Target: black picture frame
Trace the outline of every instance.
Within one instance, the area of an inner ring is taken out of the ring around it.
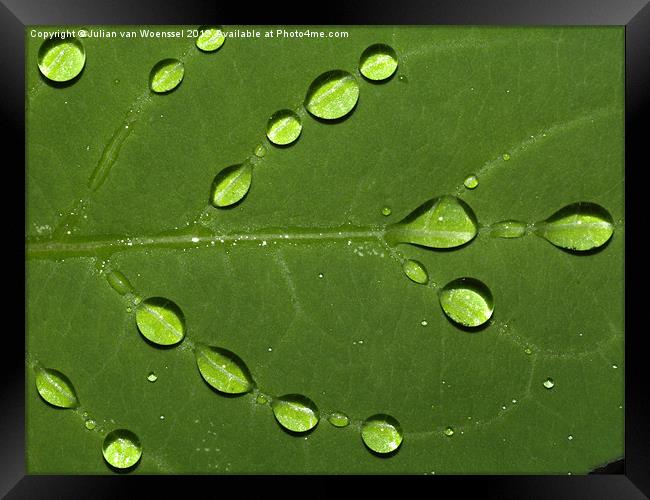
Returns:
[[[626,37],[626,173],[635,180],[626,182],[626,260],[641,250],[641,240],[634,228],[641,221],[644,211],[639,197],[635,197],[629,185],[642,186],[641,171],[647,169],[642,154],[643,120],[647,115],[650,90],[650,4],[645,0],[475,0],[401,1],[386,5],[367,1],[331,4],[310,14],[307,8],[290,7],[291,12],[284,12],[274,3],[267,5],[224,4],[197,0],[177,2],[158,0],[120,0],[89,2],[81,0],[3,0],[0,4],[0,32],[4,73],[1,106],[7,144],[14,148],[15,160],[4,168],[16,172],[24,161],[24,61],[25,26],[39,24],[201,24],[215,20],[223,24],[315,24],[538,25],[625,25]],[[625,458],[587,476],[432,476],[408,478],[436,488],[428,490],[434,495],[450,488],[456,495],[477,492],[489,498],[591,498],[650,498],[650,427],[647,356],[642,347],[644,334],[635,318],[635,309],[641,302],[630,280],[641,279],[631,266],[626,266]],[[130,496],[135,482],[156,488],[167,488],[168,478],[138,476],[129,478],[109,476],[25,476],[25,429],[24,346],[15,333],[4,333],[17,339],[11,349],[3,349],[4,372],[0,428],[4,441],[0,447],[0,493],[8,498],[114,498],[121,495]],[[373,476],[373,481],[382,488],[389,483],[401,485],[401,478]],[[250,478],[218,476],[221,484],[250,482]],[[215,478],[207,476],[193,476],[207,487]],[[271,488],[278,478],[266,477],[264,489]],[[24,252],[19,252],[17,269],[24,269]],[[20,234],[14,241],[25,238],[24,230]]]

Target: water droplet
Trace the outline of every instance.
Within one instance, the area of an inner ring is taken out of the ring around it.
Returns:
[[[572,439],[573,441],[573,436],[571,435],[569,435],[567,439],[571,441]]]
[[[256,400],[255,400],[257,404],[264,405],[268,403],[268,399],[264,394],[260,393],[259,393],[256,398]]]
[[[392,210],[390,207],[386,206],[384,207],[383,207],[381,211],[382,215],[386,216],[390,216],[392,214]]]
[[[147,375],[147,380],[152,383],[157,381],[157,376],[154,372],[150,372],[148,376]]]
[[[106,274],[106,278],[110,286],[121,295],[124,295],[128,293],[131,293],[135,290],[124,274],[119,271],[110,271]]]
[[[450,437],[454,435],[454,429],[451,427],[446,427],[443,432],[445,436]]]
[[[114,81],[114,85],[115,83],[116,85],[120,83],[120,80],[119,79],[115,79]]]
[[[538,225],[536,231],[538,235],[544,238],[557,247],[571,250],[584,251],[599,247],[606,243],[614,233],[613,219],[606,209],[594,203],[586,202],[579,202],[567,206],[559,210],[546,220]]]
[[[267,151],[265,146],[262,143],[255,148],[254,153],[258,158],[261,158],[265,156]]]
[[[319,420],[319,411],[314,402],[304,396],[296,394],[289,394],[273,400],[271,404],[275,417],[282,427],[293,432],[306,432],[314,428],[317,424]]]
[[[490,236],[502,238],[516,238],[524,236],[526,233],[526,223],[524,222],[513,220],[507,220],[498,222],[490,226]]]
[[[252,180],[252,165],[248,162],[224,168],[218,173],[213,182],[211,196],[211,203],[216,207],[225,207],[238,202],[246,195],[250,188]]]
[[[416,283],[421,284],[426,284],[428,281],[428,274],[423,264],[418,261],[414,260],[406,260],[403,264],[402,268],[407,277]]]
[[[428,201],[421,205],[400,222],[387,226],[386,237],[391,243],[410,243],[435,248],[452,248],[468,243],[476,236],[478,228],[476,218],[471,208],[463,201],[453,196],[445,195]]]
[[[196,41],[196,46],[201,50],[207,52],[215,51],[221,47],[225,41],[225,36],[219,27],[203,27],[199,29],[201,33]]]
[[[164,420],[165,418],[165,416],[164,415],[160,415],[160,420]]]
[[[428,324],[429,323],[425,320],[422,320],[421,323],[422,326],[427,326]]]
[[[511,157],[509,153],[503,153],[502,157],[504,161],[506,161],[510,160]]]
[[[266,130],[266,134],[269,140],[274,144],[282,146],[288,145],[297,140],[301,133],[302,129],[302,125],[300,117],[294,112],[288,109],[284,109],[274,113],[269,119]]]
[[[182,62],[176,59],[169,58],[159,61],[152,69],[150,73],[150,84],[151,90],[157,93],[166,93],[175,89],[181,82],[184,75],[184,66]]]
[[[524,350],[525,354],[530,355],[532,354],[532,349],[530,347],[526,347]]]
[[[225,349],[217,347],[212,347],[200,344],[195,348],[195,355],[199,371],[207,383],[222,393],[231,394],[242,394],[250,391],[253,387],[254,383],[251,375],[243,360],[234,353]]]
[[[619,367],[615,364],[613,364],[612,367],[613,369],[617,369]]]
[[[377,81],[386,80],[394,74],[398,65],[397,56],[395,52],[390,46],[383,44],[376,44],[365,49],[361,56],[359,64],[359,70],[364,77],[370,80]]]
[[[359,94],[359,86],[354,76],[348,72],[341,70],[333,70],[322,74],[316,78],[309,88],[305,100],[305,107],[311,114],[319,118],[328,120],[341,118],[349,113],[355,106],[358,100]]]
[[[165,298],[159,297],[153,297],[145,300],[138,305],[136,312],[136,323],[141,334],[150,341],[156,344],[168,346],[177,344],[183,340],[185,333],[185,329],[184,316],[180,308],[173,302]]]
[[[399,79],[400,82],[404,83],[408,83],[408,77],[405,75],[400,75],[398,79]]]
[[[39,365],[35,369],[36,378],[35,379],[38,392],[43,399],[52,405],[63,408],[70,408],[77,407],[79,403],[74,386],[67,376],[57,370],[46,368]]]
[[[543,386],[547,389],[551,389],[553,388],[555,384],[552,378],[548,378],[543,382]]]
[[[78,76],[81,72],[85,64],[86,56],[84,47],[79,39],[72,37],[68,37],[64,39],[58,37],[54,37],[43,42],[39,50],[37,60],[39,69],[43,76],[55,82],[64,82],[69,81]]]
[[[399,423],[394,417],[386,414],[377,414],[367,418],[363,423],[361,429],[361,436],[364,443],[369,449],[377,453],[384,454],[393,452],[399,448],[403,440],[403,432]]]
[[[94,430],[96,428],[96,424],[95,420],[91,419],[89,419],[85,421],[85,425],[86,429],[90,430]]]
[[[318,276],[319,279],[322,279],[324,277],[323,273],[319,273]]]
[[[448,317],[455,322],[468,327],[476,327],[481,325],[488,321],[492,315],[494,308],[494,304],[492,294],[487,286],[482,282],[476,279],[464,277],[454,280],[447,284],[440,292],[440,303],[443,310]]]
[[[479,182],[479,180],[477,176],[473,174],[466,177],[466,178],[463,183],[466,188],[469,189],[474,189],[478,186]]]
[[[112,466],[116,468],[123,469],[129,468],[133,466],[139,461],[142,454],[142,447],[139,438],[131,431],[124,429],[119,429],[113,431],[106,436],[104,440],[102,450],[105,460]]]
[[[132,311],[132,307],[128,306],[127,307],[126,309],[127,313],[131,313]]]
[[[335,412],[327,417],[328,422],[332,425],[340,428],[345,427],[349,425],[350,421],[348,416],[341,412]]]

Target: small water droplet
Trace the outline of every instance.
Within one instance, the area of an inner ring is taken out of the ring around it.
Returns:
[[[319,421],[319,411],[315,403],[305,396],[296,394],[289,394],[277,398],[272,401],[271,406],[275,417],[282,427],[293,432],[300,433],[309,431],[315,427]]]
[[[384,216],[389,216],[392,214],[392,210],[390,207],[386,206],[381,209],[381,214]]]
[[[262,144],[260,144],[255,148],[254,153],[258,158],[261,158],[265,156],[267,151],[266,147]]]
[[[386,414],[377,414],[367,418],[362,425],[361,432],[361,436],[364,443],[368,448],[376,453],[385,454],[393,452],[399,448],[403,440],[403,432],[399,423],[394,417]]]
[[[148,376],[147,375],[147,380],[152,383],[157,381],[158,377],[157,376],[154,372],[150,372]]]
[[[119,271],[113,270],[106,273],[106,278],[110,286],[121,295],[124,295],[128,293],[131,293],[135,290],[124,274]]]
[[[463,183],[466,188],[470,189],[474,189],[478,186],[479,182],[479,180],[477,176],[473,174],[465,178],[464,182]]]
[[[256,400],[255,400],[257,404],[264,405],[268,403],[268,399],[264,394],[260,393],[259,393],[256,398]]]
[[[454,429],[451,427],[446,427],[443,432],[445,436],[450,437],[454,435]]]
[[[230,394],[242,394],[248,392],[253,388],[254,384],[252,377],[247,367],[241,358],[234,353],[226,349],[199,344],[195,350],[195,354],[197,365],[202,376],[207,383],[214,388],[223,393]]]
[[[274,113],[269,119],[266,130],[266,134],[269,140],[275,145],[284,146],[291,144],[297,140],[301,133],[302,129],[302,125],[300,117],[294,112],[288,109],[284,109]]]
[[[210,199],[213,206],[218,207],[225,207],[239,202],[248,192],[250,188],[252,180],[252,165],[248,162],[224,168],[218,173],[213,182]]]
[[[494,303],[491,291],[484,283],[476,279],[467,277],[454,280],[449,283],[440,291],[439,298],[442,309],[449,318],[455,322],[467,327],[476,327],[481,325],[488,321],[492,315],[494,310]]]
[[[115,83],[116,85],[120,83],[120,80],[119,79],[115,79],[114,81],[114,85]]]
[[[429,278],[426,269],[423,264],[418,261],[414,260],[407,260],[403,263],[402,268],[407,277],[416,283],[421,284],[427,284]]]
[[[141,334],[147,339],[155,344],[168,346],[177,344],[182,341],[185,335],[185,327],[184,316],[181,309],[173,302],[165,298],[159,297],[152,297],[141,302],[138,306],[136,312],[136,323]]]
[[[359,69],[362,75],[366,78],[373,81],[381,81],[389,78],[396,72],[398,65],[397,56],[395,52],[390,46],[383,44],[374,44],[365,49],[361,56],[359,64]]]
[[[340,428],[345,427],[349,425],[350,421],[348,416],[341,412],[334,412],[327,417],[328,422],[332,425]]]
[[[548,378],[543,382],[543,386],[547,389],[551,389],[553,388],[555,384],[552,378]]]
[[[37,60],[39,69],[43,76],[52,81],[57,82],[64,82],[72,80],[80,74],[85,64],[86,56],[84,47],[80,40],[74,37],[67,37],[64,39],[60,37],[53,37],[43,42],[39,50]]]
[[[573,436],[571,435],[569,435],[567,439],[571,441],[572,439],[573,441]]]
[[[355,77],[347,71],[339,70],[333,70],[322,74],[316,78],[310,86],[307,93],[304,104],[307,110],[313,115],[319,118],[329,120],[341,118],[351,112],[358,100],[359,94],[359,86]]]
[[[561,248],[578,251],[590,250],[604,245],[611,237],[614,231],[613,219],[607,210],[597,204],[588,202],[579,202],[567,206],[559,210],[546,220],[536,226],[536,233],[554,245]]]
[[[532,354],[532,349],[530,347],[526,347],[524,350],[525,354],[530,355]]]
[[[516,399],[512,399],[512,403],[515,404],[517,403],[517,400]]]
[[[619,367],[615,364],[613,364],[612,367],[613,369],[617,369]]]
[[[127,307],[126,309],[127,313],[131,313],[132,311],[132,307],[128,306]]]
[[[425,320],[422,320],[421,323],[422,326],[427,326],[428,324],[429,323]]]
[[[35,380],[38,393],[47,402],[55,406],[63,408],[73,408],[79,406],[79,402],[73,384],[66,375],[57,370],[46,368],[39,365],[35,368],[36,375]]]
[[[509,153],[503,153],[502,157],[504,161],[506,161],[510,160],[511,157]]]
[[[160,420],[164,420],[165,418],[165,416],[164,415],[160,415]]]
[[[404,83],[408,83],[408,77],[405,75],[400,75],[398,79],[400,82]]]
[[[224,44],[226,37],[218,26],[210,27],[206,26],[200,28],[200,34],[196,41],[196,46],[201,50],[205,52],[213,52],[220,48]]]
[[[157,93],[166,93],[171,91],[178,87],[182,80],[184,75],[184,66],[182,62],[176,59],[168,58],[160,61],[153,66],[149,76],[151,90]]]
[[[319,273],[318,276],[319,279],[322,279],[324,277],[323,273]]]
[[[495,223],[490,226],[490,236],[502,238],[517,238],[525,235],[527,226],[525,222],[513,220],[507,220]]]
[[[96,424],[95,420],[91,419],[87,419],[85,422],[85,425],[86,429],[90,430],[94,430],[96,428]]]
[[[102,450],[105,460],[112,466],[116,468],[123,469],[129,468],[133,466],[139,461],[142,454],[142,447],[139,438],[131,431],[124,429],[119,429],[113,431],[106,436],[104,440]]]

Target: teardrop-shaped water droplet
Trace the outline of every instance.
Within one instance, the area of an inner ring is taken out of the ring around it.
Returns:
[[[335,427],[339,427],[340,428],[348,426],[350,422],[349,417],[345,414],[341,412],[334,412],[327,417],[328,422]]]
[[[136,312],[136,323],[141,334],[150,341],[156,344],[168,346],[177,344],[183,340],[185,333],[185,327],[184,316],[181,309],[173,302],[168,299],[160,297],[152,297],[141,302],[138,306]]]
[[[543,382],[543,386],[547,389],[552,389],[555,385],[555,383],[553,379],[549,377]]]
[[[381,81],[390,78],[395,72],[398,66],[398,62],[396,53],[390,46],[383,44],[376,44],[369,47],[362,53],[359,64],[359,69],[362,75],[366,78],[373,81]]]
[[[39,50],[38,57],[38,66],[41,73],[48,79],[57,82],[64,82],[69,81],[78,76],[81,72],[85,64],[86,56],[84,47],[81,41],[74,37],[67,37],[63,39],[59,37],[54,37],[43,42]]]
[[[408,243],[421,245],[433,248],[452,248],[468,243],[477,235],[477,222],[474,212],[465,202],[453,196],[445,195],[425,202],[401,221],[387,227],[386,238],[392,243]]]
[[[197,365],[201,375],[208,384],[223,393],[230,394],[242,394],[250,391],[254,387],[252,376],[245,364],[236,354],[226,349],[198,344],[195,350],[195,354]]]
[[[403,264],[402,268],[407,277],[413,281],[420,284],[426,284],[428,281],[428,274],[423,264],[418,261],[414,260],[406,260]]]
[[[494,303],[492,294],[488,287],[482,282],[473,278],[464,277],[452,281],[445,286],[440,292],[440,303],[443,310],[448,317],[455,322],[467,327],[476,327],[481,325],[488,321],[492,315],[494,308]]]
[[[502,238],[516,238],[524,236],[526,232],[527,223],[514,220],[506,220],[495,223],[490,226],[490,236]]]
[[[246,195],[250,188],[252,179],[252,166],[248,161],[242,164],[230,166],[225,168],[218,173],[213,182],[210,200],[215,207],[225,207],[238,202]]]
[[[36,385],[39,395],[47,402],[55,406],[63,408],[73,408],[78,406],[79,402],[73,385],[66,375],[57,370],[37,366],[35,369],[36,379]]]
[[[297,140],[302,130],[302,123],[300,117],[294,112],[288,109],[284,109],[274,113],[270,118],[267,124],[266,133],[269,140],[274,144],[282,146],[288,145]]]
[[[578,202],[565,207],[555,213],[545,221],[536,225],[537,227],[536,233],[558,247],[570,250],[583,251],[594,249],[603,245],[612,237],[614,230],[613,219],[607,210],[597,204],[588,202]]]
[[[106,274],[106,278],[110,286],[121,295],[124,295],[128,293],[131,293],[135,290],[124,274],[119,271],[110,271]]]
[[[176,59],[169,58],[159,61],[152,69],[150,73],[150,86],[151,90],[157,93],[166,93],[175,89],[182,81],[184,74],[184,66],[182,62]]]
[[[290,431],[299,433],[306,432],[314,428],[317,424],[319,420],[319,411],[315,403],[308,398],[304,396],[296,394],[290,394],[274,399],[271,404],[272,409],[277,420],[281,426]]]
[[[477,176],[473,174],[467,177],[464,181],[464,186],[468,189],[474,189],[478,186],[479,182],[479,180]]]
[[[358,100],[359,94],[359,86],[354,76],[347,71],[339,70],[333,70],[322,74],[314,80],[308,90],[305,101],[305,107],[311,114],[319,118],[328,120],[341,118],[349,113],[355,106]]]
[[[142,447],[139,438],[131,431],[124,429],[118,429],[109,433],[104,440],[102,450],[105,460],[113,467],[120,469],[126,469],[132,467],[140,460],[142,453]]]
[[[380,454],[385,454],[393,452],[398,449],[403,440],[403,432],[399,423],[394,417],[384,414],[377,414],[367,418],[363,423],[361,430],[361,436],[364,443],[370,450]]]
[[[215,26],[210,27],[208,26],[200,27],[200,34],[196,41],[196,46],[201,50],[205,52],[210,52],[215,51],[223,45],[225,41],[225,36],[219,27]]]

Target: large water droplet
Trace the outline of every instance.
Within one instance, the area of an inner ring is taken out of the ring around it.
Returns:
[[[498,222],[490,226],[490,236],[502,238],[516,238],[524,236],[526,232],[527,223],[514,220],[507,220]]]
[[[388,227],[386,233],[387,239],[393,243],[408,243],[421,245],[433,248],[451,248],[465,244],[473,239],[477,233],[477,221],[472,209],[463,201],[453,196],[445,195],[426,202],[417,208],[403,220]]]
[[[185,329],[184,316],[181,309],[173,302],[165,298],[159,297],[153,297],[145,300],[138,305],[136,312],[136,323],[141,334],[150,341],[156,344],[168,346],[176,344],[183,340],[185,333]]]
[[[245,364],[236,354],[228,350],[221,348],[202,345],[197,345],[195,352],[195,356],[200,373],[207,383],[219,391],[228,394],[242,394],[250,391],[253,387],[253,381],[252,376]]]
[[[440,292],[440,303],[443,310],[447,316],[455,322],[467,327],[476,327],[481,325],[488,321],[492,315],[494,308],[494,304],[492,294],[487,285],[477,279],[464,277],[454,280],[447,284]]]
[[[419,261],[413,260],[406,260],[403,264],[402,268],[408,278],[417,283],[422,284],[426,284],[428,281],[428,274],[424,266]]]
[[[362,75],[369,80],[378,81],[387,79],[395,73],[398,65],[397,56],[395,52],[390,46],[383,44],[376,44],[367,48],[362,54],[359,64],[359,69]]]
[[[128,293],[131,293],[135,290],[124,274],[119,271],[109,271],[106,275],[107,280],[110,286],[121,295],[124,295]]]
[[[159,61],[152,69],[150,73],[150,86],[153,91],[157,93],[164,93],[169,92],[176,88],[182,81],[184,74],[184,66],[182,62],[176,59],[170,59],[172,58]]]
[[[359,93],[359,86],[354,76],[346,71],[340,70],[333,70],[322,74],[314,80],[308,90],[305,101],[305,106],[310,113],[315,116],[322,119],[338,119],[348,114],[354,107],[358,101]]]
[[[79,403],[75,390],[72,383],[67,376],[57,370],[45,368],[41,366],[35,367],[36,380],[36,385],[38,392],[43,399],[52,405],[63,408],[70,408],[77,407]]]
[[[79,39],[73,37],[61,38],[54,37],[44,41],[39,50],[38,57],[38,66],[41,73],[50,80],[57,82],[64,82],[69,81],[79,75],[83,68],[85,63],[86,57],[84,46]]]
[[[536,233],[558,247],[571,250],[584,251],[599,247],[606,243],[611,237],[614,231],[613,219],[606,209],[594,203],[586,202],[578,202],[565,207],[556,212],[544,222],[537,224]]]
[[[348,416],[341,412],[334,412],[327,417],[328,422],[332,425],[339,428],[349,426],[350,421]]]
[[[479,182],[479,180],[477,176],[473,174],[467,177],[464,181],[464,186],[468,189],[474,189],[478,186]]]
[[[196,41],[196,46],[201,50],[207,52],[215,51],[221,47],[225,41],[225,36],[219,27],[207,27],[207,26],[200,29],[201,34],[199,36]]]
[[[119,469],[126,469],[132,467],[139,461],[142,454],[142,447],[139,438],[131,431],[124,429],[118,429],[109,433],[104,440],[102,450],[105,460],[112,466]]]
[[[284,109],[274,113],[270,118],[267,124],[266,135],[271,142],[277,145],[289,145],[299,138],[302,128],[301,118],[294,112],[288,109]]]
[[[244,164],[230,166],[225,168],[218,173],[213,182],[210,200],[215,207],[225,207],[238,202],[246,195],[250,188],[252,180],[252,165],[246,161]]]
[[[403,440],[403,433],[400,424],[394,417],[384,414],[377,414],[367,418],[363,423],[361,430],[361,436],[364,443],[370,450],[380,454],[385,454],[393,452],[398,449]]]
[[[290,394],[274,399],[271,404],[274,414],[278,422],[286,429],[293,432],[306,432],[314,428],[317,424],[319,420],[319,411],[314,402],[304,396],[296,394]]]

